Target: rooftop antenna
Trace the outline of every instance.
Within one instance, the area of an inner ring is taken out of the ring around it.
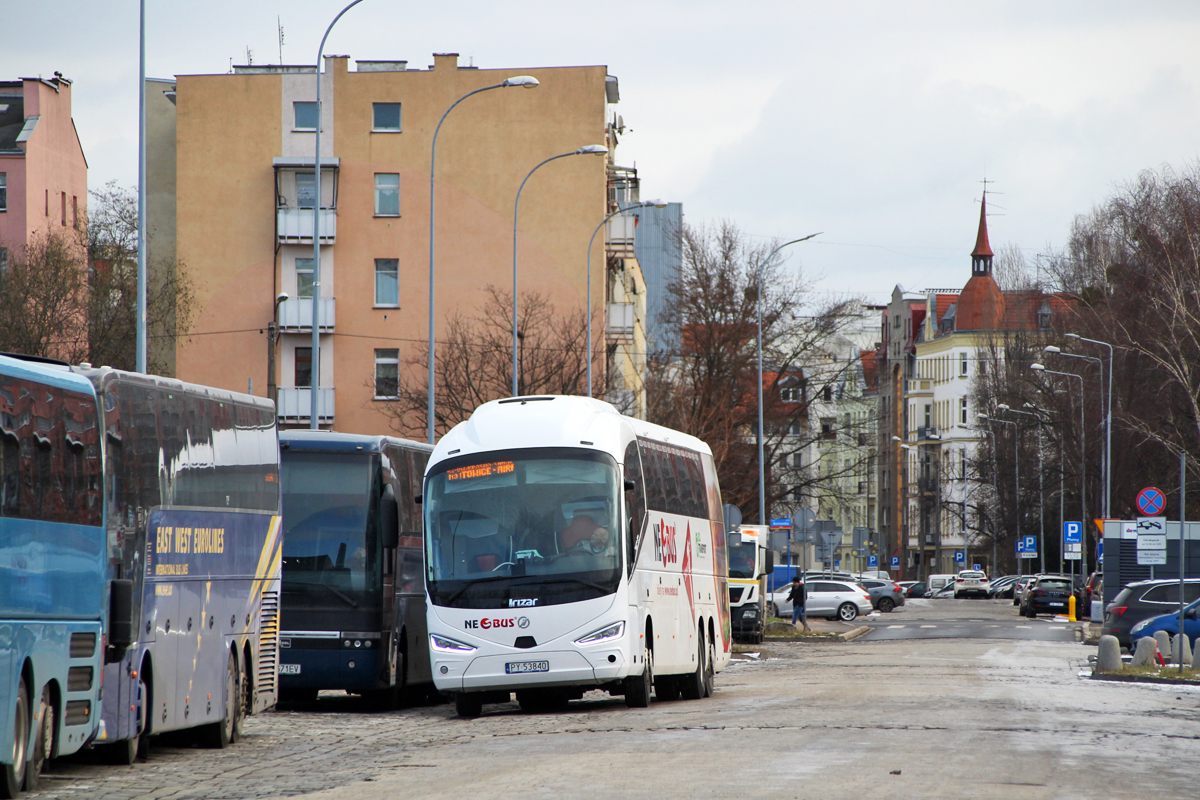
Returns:
[[[252,49],[248,46],[246,46],[245,51],[246,58],[246,62],[247,66],[251,66],[253,63],[253,58]]]
[[[281,23],[280,17],[277,14],[277,26],[279,50],[279,62],[282,67],[283,64],[282,49],[284,42],[284,29]]]

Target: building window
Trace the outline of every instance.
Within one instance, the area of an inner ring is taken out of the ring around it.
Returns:
[[[67,197],[65,192],[61,192],[60,195],[61,217],[61,225],[65,227],[67,224]]]
[[[317,127],[318,115],[318,108],[316,102],[294,102],[294,130],[305,131],[315,131]]]
[[[0,211],[7,211],[7,178],[6,173],[0,173]]]
[[[313,298],[313,282],[314,258],[296,258],[295,262],[295,266],[297,285],[297,298]]]
[[[313,209],[315,201],[315,173],[298,172],[295,176],[297,197],[297,204],[299,208]]]
[[[801,436],[804,432],[802,419],[793,419],[788,425],[788,433],[792,436]]]
[[[299,347],[295,349],[294,378],[294,387],[311,387],[312,383],[312,347]]]
[[[782,402],[794,403],[800,401],[800,391],[799,387],[794,386],[780,387],[780,398]]]
[[[399,188],[399,175],[394,173],[376,173],[375,178],[375,216],[400,216]]]
[[[8,268],[8,249],[6,248],[0,247],[0,274],[6,273]]]
[[[375,259],[375,306],[398,307],[398,259]]]
[[[931,404],[924,404],[924,425],[927,429],[932,426],[932,408]]]
[[[75,229],[79,229],[78,206],[78,200],[77,196],[72,196],[72,224]]]
[[[798,470],[803,468],[803,455],[802,451],[797,451],[792,454],[792,467]]]
[[[373,132],[399,132],[401,128],[401,103],[373,103]]]
[[[375,349],[375,399],[393,399],[398,397],[398,349]]]
[[[968,424],[968,403],[967,398],[960,398],[960,424]]]
[[[968,376],[968,354],[964,352],[960,353],[959,368],[959,375],[963,377]]]
[[[832,417],[826,417],[820,419],[821,429],[821,438],[829,440],[836,439],[836,419]]]
[[[828,386],[825,386],[822,391],[822,397],[825,402],[832,402],[832,387]]]

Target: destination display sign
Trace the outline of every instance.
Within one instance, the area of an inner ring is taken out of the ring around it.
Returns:
[[[449,481],[472,479],[512,473],[515,468],[513,461],[496,461],[459,467],[448,470],[446,474]]]

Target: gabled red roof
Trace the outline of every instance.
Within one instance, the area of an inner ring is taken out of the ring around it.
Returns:
[[[973,256],[994,256],[993,252],[990,247],[986,221],[986,191],[982,199],[979,225],[975,247],[971,254]]]

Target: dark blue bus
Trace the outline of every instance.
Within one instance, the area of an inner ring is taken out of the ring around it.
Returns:
[[[278,448],[273,405],[260,399],[143,375],[36,363],[0,357],[0,765],[0,797],[34,787],[45,760],[99,744],[118,762],[130,763],[148,735],[195,727],[203,743],[221,748],[238,737],[243,715],[275,704],[281,559]]]
[[[426,630],[421,517],[416,502],[432,446],[391,437],[354,435],[323,431],[293,430],[280,432],[283,503],[283,549],[280,686],[282,700],[313,701],[321,688],[361,694],[379,708],[390,709],[402,705],[410,689],[432,687]]]

